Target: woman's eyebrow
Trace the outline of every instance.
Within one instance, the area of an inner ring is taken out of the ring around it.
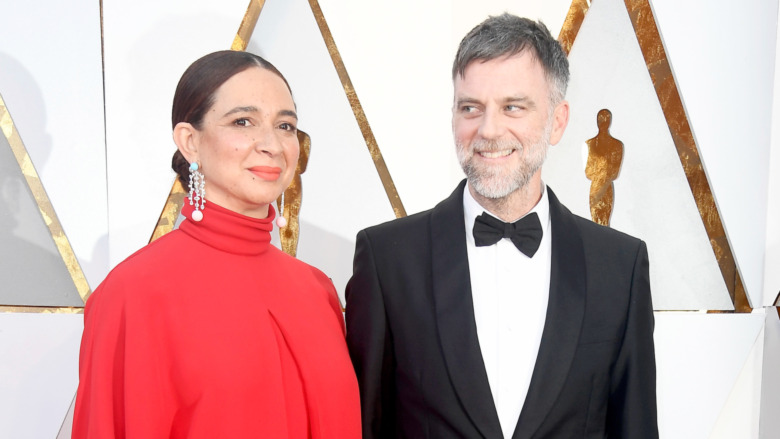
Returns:
[[[279,116],[289,116],[294,118],[298,121],[298,117],[296,112],[292,110],[280,110],[278,113]]]
[[[224,114],[224,116],[228,116],[235,113],[244,112],[257,112],[258,108],[254,106],[242,106],[238,107],[235,107]]]

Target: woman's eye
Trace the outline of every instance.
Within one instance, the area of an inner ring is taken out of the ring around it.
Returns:
[[[234,123],[235,125],[245,127],[250,125],[250,121],[248,119],[244,118],[240,118],[234,121]]]
[[[281,129],[288,131],[294,132],[297,130],[295,126],[293,124],[289,123],[282,123],[280,126]]]

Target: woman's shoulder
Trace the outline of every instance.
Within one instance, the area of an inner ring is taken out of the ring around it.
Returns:
[[[133,253],[117,265],[114,270],[119,269],[126,271],[152,271],[169,270],[171,266],[175,266],[190,253],[195,250],[196,241],[188,238],[186,234],[176,229],[164,235],[142,247]]]
[[[158,283],[166,278],[174,275],[177,264],[177,255],[181,254],[179,242],[181,233],[175,230],[167,234],[137,250],[114,267],[93,293],[89,299],[100,297],[104,300],[119,300],[124,301],[124,295],[130,293],[135,297],[140,297],[149,288],[142,288],[143,284],[148,283],[151,279]]]
[[[288,254],[274,246],[273,245],[272,250],[275,253],[274,256],[280,267],[284,267],[287,272],[298,276],[311,277],[318,281],[332,286],[332,283],[330,279],[323,271],[312,265]]]
[[[341,307],[335,287],[331,278],[318,268],[308,263],[289,255],[276,247],[272,247],[277,254],[277,259],[286,267],[287,275],[300,281],[315,285],[321,288],[316,289],[326,292],[330,300],[334,299]]]

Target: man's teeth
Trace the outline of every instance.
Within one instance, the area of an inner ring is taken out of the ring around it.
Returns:
[[[511,149],[507,149],[509,150],[493,151],[485,151],[478,153],[482,156],[486,158],[498,158],[507,156],[511,154],[513,150]]]

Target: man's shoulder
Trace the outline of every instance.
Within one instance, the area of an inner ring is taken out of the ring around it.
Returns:
[[[596,240],[604,240],[622,242],[635,245],[639,243],[640,239],[614,228],[596,223],[589,219],[574,215],[575,220],[578,224],[578,226],[584,235]]]
[[[581,240],[586,258],[591,263],[614,267],[618,267],[624,264],[633,264],[637,257],[646,252],[646,246],[643,241],[635,237],[610,227],[601,225],[583,217],[575,216],[575,221],[580,232]]]
[[[436,221],[445,221],[445,222],[462,220],[463,216],[462,194],[465,183],[464,179],[456,188],[450,196],[441,201],[433,208],[400,218],[399,218],[364,229],[361,233],[374,237],[391,236],[404,236],[416,238],[419,234],[428,234]]]
[[[373,237],[403,236],[413,234],[418,234],[427,231],[433,209],[428,210],[392,220],[369,227],[360,232]]]
[[[642,240],[626,233],[608,226],[604,226],[594,222],[590,219],[582,217],[573,213],[556,199],[556,201],[560,209],[562,220],[575,227],[578,231],[584,244],[588,247],[592,246],[603,247],[618,247],[628,249],[634,249],[641,245]]]

